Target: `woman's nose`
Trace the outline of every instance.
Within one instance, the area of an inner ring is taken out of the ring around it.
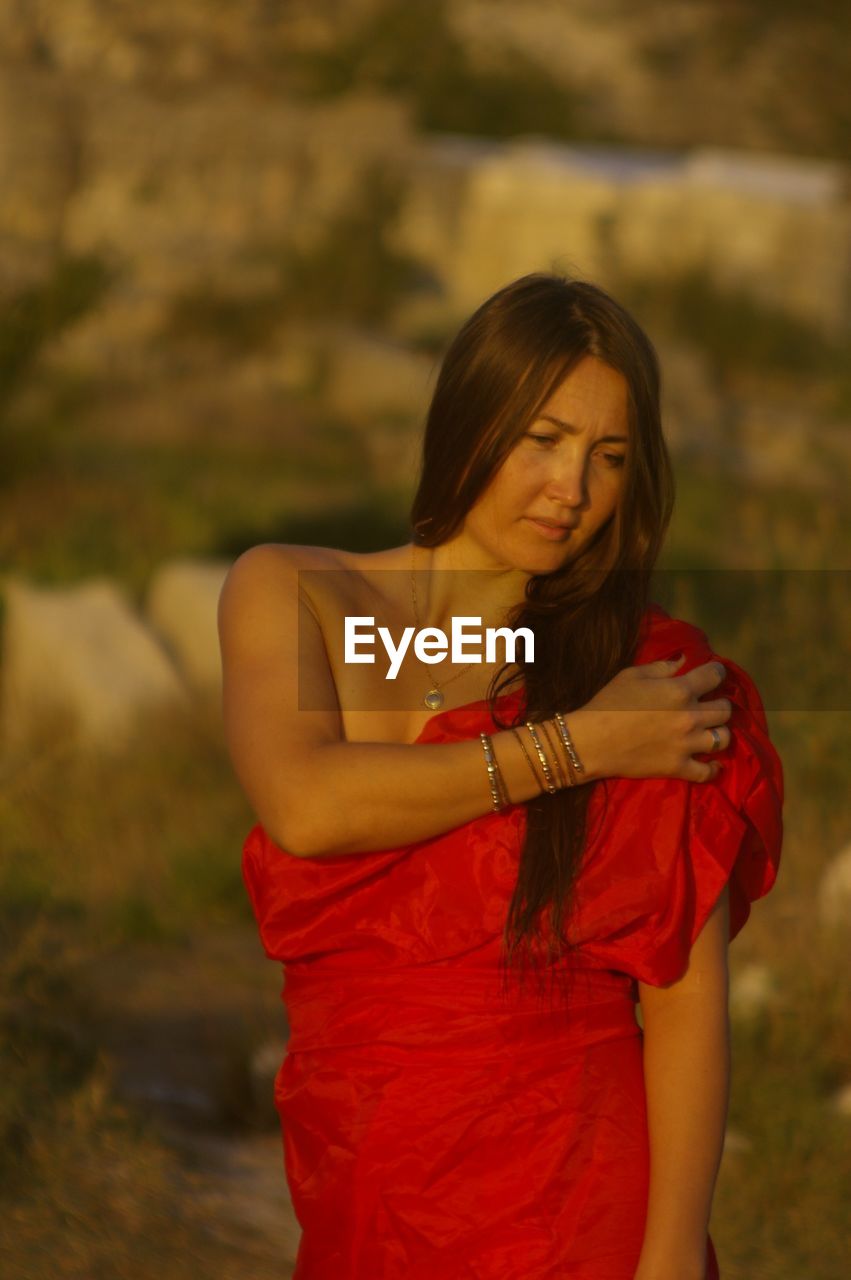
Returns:
[[[553,463],[545,490],[547,497],[555,502],[570,506],[579,506],[586,500],[586,470],[583,458],[553,458]]]

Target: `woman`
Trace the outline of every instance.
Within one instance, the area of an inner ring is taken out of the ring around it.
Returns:
[[[302,1231],[296,1280],[556,1280],[686,1280],[719,1276],[707,1224],[724,1135],[728,1087],[727,944],[774,881],[781,846],[782,771],[753,681],[735,662],[717,660],[704,633],[648,601],[649,579],[672,513],[672,477],[660,423],[657,357],[644,332],[616,301],[592,284],[537,273],[499,290],[462,327],[445,356],[428,415],[410,544],[370,555],[270,544],[248,550],[230,569],[219,604],[226,733],[236,772],[260,820],[244,842],[243,871],[267,955],[283,963],[290,1039],[275,1085],[290,1193]],[[468,618],[532,635],[534,645],[437,663],[439,632]],[[367,636],[359,650],[345,645],[350,627]]]

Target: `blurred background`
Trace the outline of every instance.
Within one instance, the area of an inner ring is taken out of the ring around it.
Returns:
[[[602,284],[631,307],[658,347],[679,496],[657,597],[755,675],[786,770],[785,845],[780,880],[731,947],[734,1095],[711,1228],[726,1280],[837,1280],[847,1274],[846,1210],[851,1196],[851,1009],[847,981],[851,929],[848,643],[851,267],[851,11],[832,0],[368,0],[147,0],[3,0],[0,12],[0,1196],[8,1280],[288,1276],[299,1238],[285,1188],[271,1082],[286,1045],[279,968],[264,959],[240,878],[240,846],[255,820],[232,774],[221,730],[216,600],[227,567],[248,545],[285,540],[369,551],[407,541],[421,424],[443,349],[460,321],[495,288],[528,270],[556,268]]]

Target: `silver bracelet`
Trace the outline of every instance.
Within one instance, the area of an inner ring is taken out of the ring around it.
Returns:
[[[534,724],[531,722],[526,722],[525,726],[529,732],[539,759],[546,781],[546,789],[549,794],[555,794],[558,789],[553,781],[552,770],[545,754],[542,748],[541,743]]]
[[[494,811],[498,812],[508,806],[509,802],[502,780],[500,769],[494,753],[490,737],[487,733],[481,732],[480,737],[486,762],[492,801],[492,807]]]
[[[558,727],[561,737],[573,767],[577,773],[585,773],[584,768],[577,754],[563,717],[560,713],[556,712],[554,718]]]

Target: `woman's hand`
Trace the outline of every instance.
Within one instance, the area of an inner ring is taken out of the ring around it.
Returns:
[[[719,685],[727,673],[720,661],[709,661],[678,677],[674,674],[685,658],[682,654],[675,660],[663,660],[623,669],[586,704],[568,717],[568,725],[588,778],[614,776],[634,778],[671,777],[697,782],[715,779],[721,768],[719,761],[703,762],[692,759],[695,754],[725,750],[732,737],[726,725],[733,708],[727,697],[701,702],[699,698]],[[719,743],[716,749],[710,729],[717,728]]]

